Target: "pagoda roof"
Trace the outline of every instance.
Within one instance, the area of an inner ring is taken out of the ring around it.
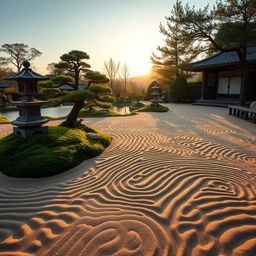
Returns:
[[[88,84],[78,84],[79,89],[84,89],[88,87]]]
[[[74,86],[73,88],[72,86],[68,84],[64,84],[57,87],[57,88],[61,90],[74,90]]]
[[[14,81],[26,79],[37,80],[48,80],[49,78],[45,76],[43,76],[33,71],[29,68],[30,64],[28,61],[23,61],[23,64],[24,68],[20,72],[4,77],[4,80],[14,80]]]
[[[63,84],[55,87],[58,88],[62,90],[74,90],[74,88],[73,84],[69,83],[65,84]],[[84,89],[88,87],[88,84],[78,84],[78,89]]]
[[[236,65],[240,63],[240,61],[236,52],[232,51],[233,52],[218,52],[212,56],[209,57],[199,61],[190,63],[183,69],[187,70],[194,71],[199,71],[210,68],[228,66],[232,65]],[[247,63],[251,63],[256,64],[256,45],[252,45],[248,47],[247,54]]]

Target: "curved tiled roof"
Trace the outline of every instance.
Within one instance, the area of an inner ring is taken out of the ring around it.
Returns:
[[[24,68],[23,70],[15,74],[14,74],[4,77],[4,80],[15,80],[15,81],[23,79],[27,79],[42,80],[48,80],[49,78],[45,76],[43,76],[34,72],[29,68]]]
[[[64,84],[59,86],[56,88],[63,90],[74,90],[74,89],[71,85],[67,84]]]
[[[186,68],[188,70],[199,70],[212,67],[224,66],[225,65],[239,64],[241,62],[240,61],[236,52],[219,52],[214,55],[200,61],[190,63]],[[247,58],[247,62],[250,63],[256,63],[256,44],[252,46],[248,47]]]

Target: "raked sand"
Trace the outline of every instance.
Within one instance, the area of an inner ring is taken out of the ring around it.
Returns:
[[[81,256],[126,256],[130,255],[147,256],[256,256],[256,125],[227,115],[228,109],[220,108],[168,104],[172,111],[166,113],[141,113],[136,116],[112,118],[87,118],[85,124],[109,133],[114,139],[110,147],[99,157],[86,161],[76,168],[60,175],[42,179],[14,179],[0,175],[0,255]],[[9,126],[0,126],[0,133],[9,133]]]

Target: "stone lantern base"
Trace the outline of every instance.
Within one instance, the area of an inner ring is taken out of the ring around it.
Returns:
[[[48,131],[48,127],[46,126],[42,126],[44,127],[31,127],[23,128],[17,127],[13,127],[13,131],[14,135],[24,138],[28,138],[33,136],[45,133],[49,132]]]
[[[155,106],[159,105],[159,103],[158,99],[154,98],[150,101],[153,103],[151,104]]]

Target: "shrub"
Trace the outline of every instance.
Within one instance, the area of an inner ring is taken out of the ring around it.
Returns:
[[[191,92],[186,79],[184,76],[180,76],[171,84],[170,89],[170,96],[176,100],[177,101],[179,102],[186,101],[184,102],[191,101]]]
[[[159,104],[157,105],[149,104],[151,105],[147,105],[144,107],[133,111],[133,113],[140,112],[165,112],[169,111],[169,108]]]

